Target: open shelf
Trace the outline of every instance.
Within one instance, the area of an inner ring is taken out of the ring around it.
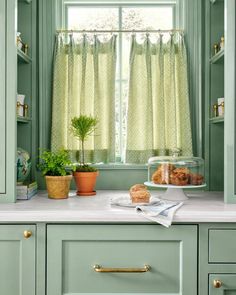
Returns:
[[[223,61],[224,57],[224,49],[221,50],[214,55],[210,60],[211,63],[213,64],[218,63]]]
[[[24,117],[18,116],[17,117],[17,122],[20,123],[25,123],[25,124],[30,122],[31,120],[31,118]]]
[[[21,50],[17,48],[17,53],[18,61],[24,63],[31,63],[32,61],[32,59]]]
[[[210,122],[214,124],[219,123],[223,123],[224,121],[224,116],[220,116],[216,117],[210,118]]]

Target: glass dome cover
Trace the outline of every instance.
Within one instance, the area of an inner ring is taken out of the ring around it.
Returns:
[[[204,173],[204,159],[197,157],[187,157],[165,156],[159,156],[155,157],[149,158],[148,163],[148,182],[154,185],[159,186],[201,186],[205,184]]]

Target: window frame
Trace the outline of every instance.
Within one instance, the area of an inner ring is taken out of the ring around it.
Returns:
[[[173,15],[173,20],[172,18],[174,28],[180,28],[180,24],[182,24],[181,17],[180,0],[153,0],[149,1],[141,0],[131,0],[127,1],[123,0],[119,1],[107,0],[102,1],[90,0],[85,1],[73,0],[62,0],[62,11],[61,13],[62,17],[61,22],[64,28],[68,29],[68,9],[71,7],[81,7],[85,8],[89,7],[98,8],[104,7],[105,8],[118,8],[118,29],[121,29],[122,17],[122,8],[127,7],[137,8],[144,7],[172,7]],[[147,164],[127,164],[122,161],[122,151],[123,143],[122,139],[123,137],[122,132],[122,128],[121,122],[120,124],[119,137],[120,153],[119,157],[116,157],[116,163],[101,164],[97,164],[93,165],[101,169],[135,169],[138,167],[142,169],[147,169]],[[122,44],[122,38],[118,38],[118,63],[119,65],[118,76],[116,80],[120,81],[119,86],[119,104],[120,122],[122,121],[122,91],[122,50],[121,52]]]

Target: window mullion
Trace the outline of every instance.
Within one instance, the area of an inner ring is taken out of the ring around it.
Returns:
[[[120,160],[123,161],[123,119],[123,96],[122,73],[122,36],[123,38],[121,31],[119,34],[119,130],[120,154]],[[122,30],[122,8],[123,7],[119,6],[119,30]]]

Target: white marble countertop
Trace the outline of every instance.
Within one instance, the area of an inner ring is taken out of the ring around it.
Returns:
[[[54,200],[48,199],[46,192],[41,192],[30,200],[26,201],[18,201],[14,204],[0,204],[0,223],[19,222],[50,222],[57,223],[62,222],[95,223],[150,223],[147,219],[136,213],[134,208],[125,208],[110,205],[110,199],[119,196],[128,195],[128,191],[98,191],[96,196],[86,197],[77,197],[73,191],[69,198],[64,200]],[[236,222],[236,204],[224,204],[223,199],[223,193],[215,192],[192,192],[188,194],[190,198],[184,204],[176,213],[174,220],[175,223],[191,223],[214,222]],[[158,195],[157,191],[152,193]]]

